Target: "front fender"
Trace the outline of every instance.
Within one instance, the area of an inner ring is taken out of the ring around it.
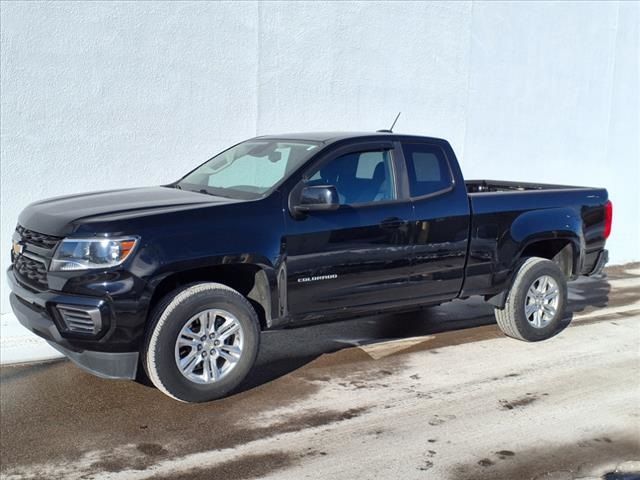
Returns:
[[[152,275],[147,278],[146,300],[150,301],[155,294],[159,286],[166,280],[179,278],[181,283],[188,283],[194,281],[219,281],[236,289],[236,283],[243,285],[248,276],[253,277],[253,288],[241,292],[249,298],[255,300],[262,305],[265,311],[266,323],[270,327],[273,319],[278,317],[278,306],[277,267],[267,258],[261,255],[253,253],[220,255],[182,261],[165,264]]]

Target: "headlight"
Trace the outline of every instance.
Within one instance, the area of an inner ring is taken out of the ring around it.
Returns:
[[[71,271],[104,268],[107,268],[119,265],[124,262],[134,249],[139,239],[134,237],[112,239],[106,238],[76,239],[65,239],[60,243],[52,260],[50,270],[55,271]]]

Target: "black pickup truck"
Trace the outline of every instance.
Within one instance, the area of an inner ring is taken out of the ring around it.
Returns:
[[[443,139],[379,132],[375,133],[312,133],[257,137],[235,145],[169,185],[65,196],[32,203],[21,213],[14,237],[8,276],[12,307],[20,322],[85,369],[101,377],[134,379],[144,373],[163,392],[181,401],[198,402],[222,397],[236,388],[251,369],[258,351],[261,331],[399,309],[409,309],[479,294],[494,306],[499,327],[511,337],[532,342],[548,338],[561,327],[567,298],[567,279],[599,273],[608,259],[604,244],[611,230],[612,210],[606,189],[481,180],[464,182],[453,148]]]

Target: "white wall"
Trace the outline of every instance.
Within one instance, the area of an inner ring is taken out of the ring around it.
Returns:
[[[164,183],[175,179],[223,147],[256,134],[312,130],[372,130],[388,127],[398,110],[403,112],[395,131],[448,137],[460,157],[465,176],[606,186],[614,203],[615,224],[609,246],[614,264],[640,259],[639,192],[640,169],[639,80],[640,4],[631,2],[573,3],[462,3],[366,2],[306,3],[197,2],[157,3],[46,3],[12,1],[1,4],[1,229],[2,271],[8,267],[10,240],[19,211],[30,202],[45,197],[89,190]],[[9,311],[6,284],[2,272],[2,313]]]

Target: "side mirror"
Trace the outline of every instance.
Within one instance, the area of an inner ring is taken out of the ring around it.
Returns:
[[[315,211],[327,211],[339,209],[339,197],[336,187],[331,185],[319,185],[317,186],[307,186],[303,187],[298,204],[294,208],[297,213],[303,213]]]

